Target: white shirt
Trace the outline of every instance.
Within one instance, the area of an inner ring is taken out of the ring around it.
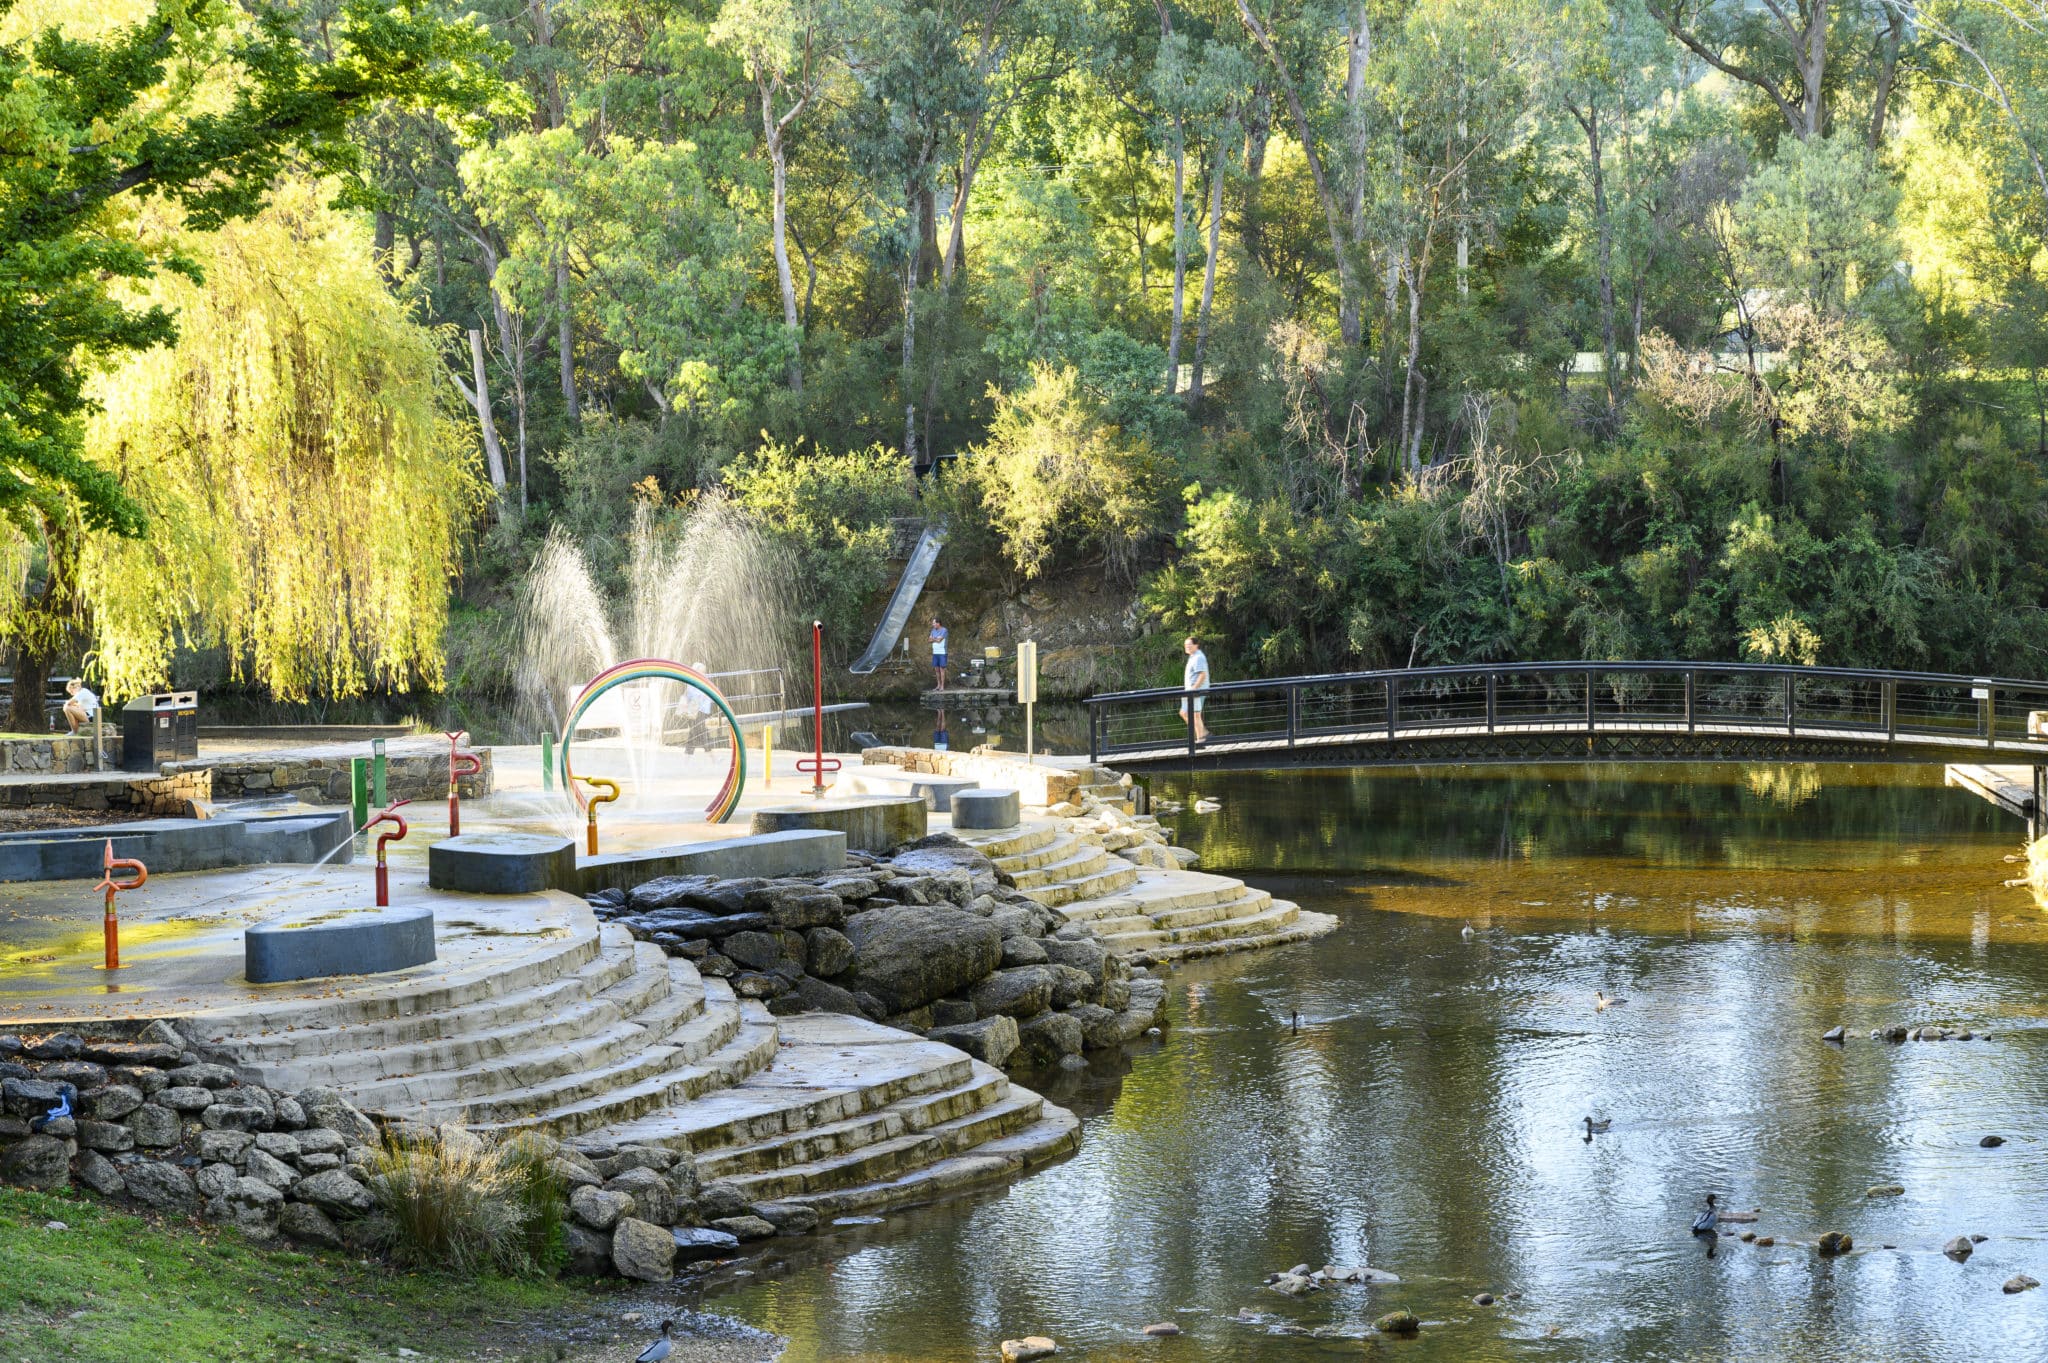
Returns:
[[[93,716],[98,710],[100,703],[99,698],[88,688],[82,685],[71,697],[82,707],[87,717]]]
[[[1196,652],[1188,657],[1184,671],[1184,689],[1206,689],[1209,684],[1209,663],[1205,652],[1198,648]]]

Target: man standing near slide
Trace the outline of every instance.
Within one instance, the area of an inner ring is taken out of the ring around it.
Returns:
[[[946,690],[947,630],[934,614],[930,620],[930,642],[936,689],[940,691]]]
[[[1211,682],[1208,659],[1194,636],[1184,639],[1184,651],[1188,657],[1184,669],[1184,691],[1199,693],[1207,689]],[[1179,713],[1183,723],[1188,722],[1191,706],[1195,741],[1199,743],[1207,740],[1208,734],[1202,712],[1205,698],[1199,694],[1183,697]]]

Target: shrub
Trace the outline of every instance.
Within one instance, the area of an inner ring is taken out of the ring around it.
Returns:
[[[514,1273],[537,1272],[559,1261],[563,1239],[559,1188],[536,1144],[516,1140],[495,1146],[475,1138],[409,1143],[388,1134],[365,1183],[391,1221],[389,1249],[403,1263],[459,1271],[493,1268]]]

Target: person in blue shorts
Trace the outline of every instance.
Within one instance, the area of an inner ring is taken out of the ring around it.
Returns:
[[[1184,641],[1184,649],[1187,659],[1184,669],[1184,691],[1198,693],[1207,689],[1211,682],[1208,658],[1195,637],[1189,636]],[[1202,712],[1205,699],[1199,693],[1183,699],[1180,709],[1180,716],[1184,723],[1189,719],[1191,706],[1195,741],[1206,742],[1208,734]]]
[[[946,663],[948,631],[935,614],[930,619],[930,642],[936,689],[942,691],[946,690]]]

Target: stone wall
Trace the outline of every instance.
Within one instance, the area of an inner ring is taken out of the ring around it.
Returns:
[[[70,774],[94,771],[93,742],[89,732],[76,735],[53,735],[48,738],[0,739],[0,772]],[[117,728],[108,726],[104,734],[105,765],[108,770],[119,771],[123,750],[123,739]]]
[[[212,773],[202,770],[155,776],[115,773],[101,775],[53,776],[50,780],[0,784],[0,805],[17,808],[58,807],[86,811],[104,811],[139,817],[202,817],[202,804],[213,797]]]
[[[987,787],[1007,787],[1017,789],[1024,804],[1036,808],[1073,800],[1084,783],[1083,773],[1026,761],[1021,758],[943,751],[921,748],[877,746],[863,750],[863,764],[893,766],[920,773],[974,778]]]
[[[215,799],[231,799],[288,794],[310,804],[349,804],[350,798],[351,761],[369,754],[356,744],[344,749],[308,750],[246,754],[166,764],[166,772],[210,772]],[[392,750],[387,755],[387,792],[390,799],[438,800],[447,797],[447,744],[422,740],[412,751]],[[461,778],[458,785],[463,798],[479,798],[493,790],[492,750],[486,747],[470,749],[482,761],[479,773]]]

